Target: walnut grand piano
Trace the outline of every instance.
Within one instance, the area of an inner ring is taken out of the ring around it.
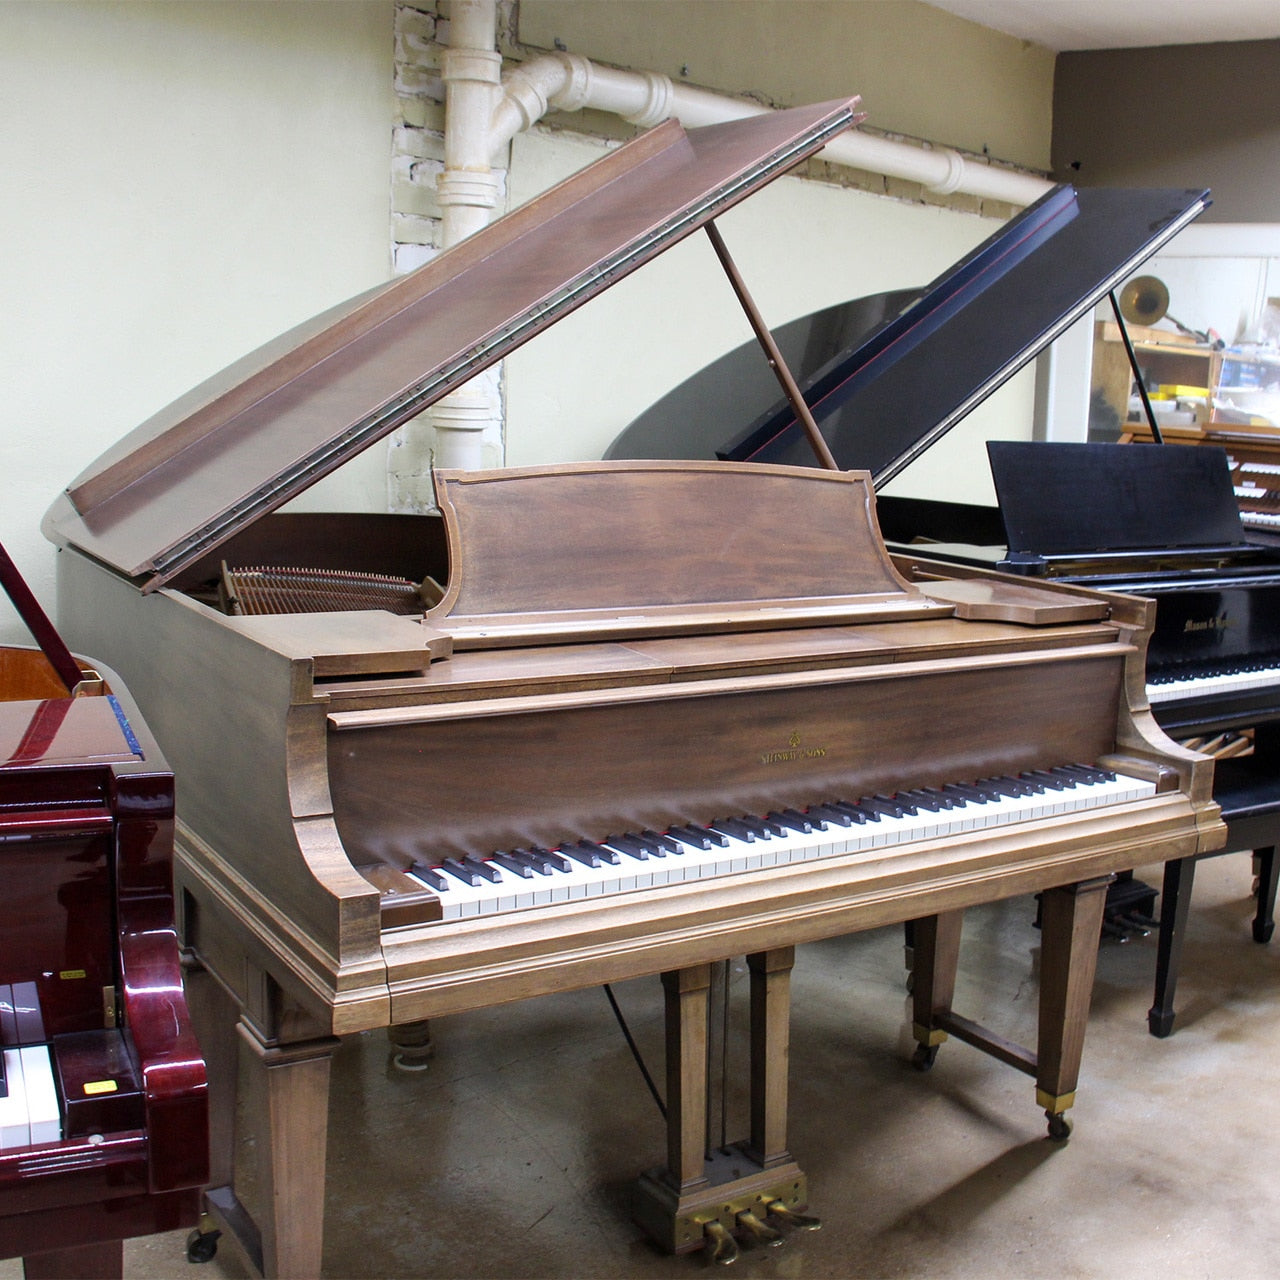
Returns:
[[[787,980],[798,943],[889,923],[917,920],[916,1033],[926,1058],[949,1031],[1035,1076],[1037,1098],[1059,1133],[1075,1092],[1104,885],[1115,870],[1208,848],[1221,836],[1208,761],[1166,740],[1147,711],[1141,675],[1149,606],[1060,584],[1024,584],[886,555],[866,475],[717,463],[600,463],[436,476],[441,516],[277,513],[285,499],[558,316],[810,152],[854,117],[850,102],[691,131],[664,124],[425,266],[250,361],[139,430],[69,488],[46,525],[60,544],[61,616],[73,635],[121,664],[183,779],[177,857],[185,942],[205,972],[191,998],[204,1017],[218,1115],[211,1210],[267,1273],[314,1275],[320,1271],[328,1064],[338,1036],[632,976],[662,974],[668,1005],[666,1164],[640,1181],[636,1216],[664,1247],[683,1251],[806,1204],[805,1178],[786,1147]],[[959,921],[965,906],[1034,890],[1045,893],[1041,1035],[1036,1052],[1008,1044],[950,1009]],[[712,1161],[704,1153],[706,1013],[710,964],[743,953],[751,960],[753,1020],[750,1138]],[[243,1083],[271,1106],[255,1222],[236,1196],[230,1160],[236,1023],[258,1064]]]

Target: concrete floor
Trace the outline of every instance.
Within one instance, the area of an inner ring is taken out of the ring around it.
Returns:
[[[804,947],[794,971],[790,1149],[810,1179],[811,1210],[824,1220],[821,1231],[794,1234],[781,1249],[746,1251],[731,1272],[744,1278],[961,1277],[1271,1277],[1280,1269],[1280,1174],[1272,1147],[1280,1127],[1280,1093],[1269,1084],[1280,1049],[1280,942],[1264,948],[1251,941],[1250,862],[1245,854],[1204,861],[1199,867],[1173,1037],[1159,1042],[1147,1034],[1155,938],[1103,944],[1072,1136],[1065,1146],[1048,1141],[1030,1080],[955,1040],[944,1045],[930,1074],[911,1069],[900,930],[881,931]],[[330,1277],[600,1277],[650,1279],[701,1275],[700,1257],[662,1257],[641,1237],[627,1213],[629,1183],[664,1152],[662,1123],[599,990],[591,990],[438,1022],[436,1055],[428,1070],[412,1075],[390,1067],[385,1037],[374,1033],[345,1041],[335,1062],[324,1274]],[[1022,898],[970,913],[956,1008],[1025,1043],[1034,1044],[1037,941],[1031,902]],[[126,1275],[211,1280],[248,1274],[230,1246],[198,1269],[184,1261],[182,1232],[126,1245]],[[660,1076],[661,1000],[656,979],[622,984],[616,993],[651,1069]],[[735,1013],[745,992],[745,973],[734,967]],[[729,1138],[745,1136],[746,1119],[730,1124]],[[16,1262],[5,1262],[0,1280],[21,1274]],[[1138,875],[1158,885],[1158,868]]]

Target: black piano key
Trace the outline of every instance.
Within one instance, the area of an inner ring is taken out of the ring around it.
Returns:
[[[415,861],[408,869],[410,874],[421,880],[434,890],[442,892],[449,889],[449,881],[436,869]]]
[[[784,828],[766,818],[748,814],[740,816],[737,820],[742,826],[751,831],[759,839],[766,839],[784,834]]]
[[[843,801],[834,801],[830,806],[846,814],[851,818],[854,823],[863,824],[880,820],[881,815],[877,812],[865,809],[854,803]]]
[[[1090,765],[1074,763],[1056,767],[1058,771],[1065,775],[1077,778],[1081,783],[1094,784],[1105,781],[1114,781],[1116,776],[1113,772]]]
[[[570,859],[590,868],[599,868],[603,863],[602,850],[586,841],[561,846],[558,851]]]
[[[466,865],[464,861],[460,861],[452,858],[444,858],[440,864],[441,868],[460,881],[468,886],[477,887],[484,883],[486,878],[473,868]]]
[[[491,860],[512,873],[524,879],[532,879],[535,873],[529,863],[512,854],[502,852],[498,852],[492,855]]]
[[[649,860],[654,855],[649,846],[644,842],[634,837],[625,835],[606,837],[604,844],[611,848],[618,850],[639,861]]]
[[[719,832],[712,829],[699,827],[691,824],[671,827],[668,834],[680,841],[696,849],[708,850],[714,847],[724,847],[728,845],[728,839]]]
[[[1003,776],[980,779],[978,785],[996,794],[1010,798],[1022,798],[1039,792],[1023,781]]]
[[[901,818],[907,815],[904,807],[884,797],[878,796],[860,798],[858,803],[860,807],[870,812],[877,813],[887,817]]]
[[[533,868],[543,874],[569,871],[571,865],[568,859],[557,853],[538,846],[529,846],[513,850],[513,855],[528,861]]]
[[[937,813],[953,807],[952,801],[937,792],[932,792],[927,789],[918,789],[900,793],[899,796],[909,801],[917,810],[924,809],[929,812]]]
[[[621,856],[617,851],[600,844],[585,839],[576,842],[573,848],[577,848],[595,855],[603,863],[607,863],[611,865],[619,865]],[[570,856],[574,856],[570,847],[562,845],[562,851]]]
[[[963,804],[970,803],[981,804],[990,802],[996,797],[992,791],[972,784],[951,783],[944,785],[941,789],[944,794],[957,798]]]
[[[1044,787],[1057,791],[1063,791],[1069,788],[1070,784],[1060,777],[1047,771],[1037,770],[1028,770],[1022,776],[1035,780]]]
[[[677,839],[673,838],[670,834],[663,835],[650,829],[644,829],[640,834],[640,838],[655,844],[664,852],[670,854],[684,854],[685,846]]]
[[[902,811],[896,816],[914,816],[918,811],[917,807],[912,803],[906,793],[896,791],[891,797],[878,793],[874,798],[878,801],[889,803],[898,807]]]
[[[812,806],[808,812],[810,819],[816,819],[825,824],[834,824],[847,828],[853,825],[853,820],[848,813],[843,812],[832,805],[822,804]]]
[[[501,883],[503,878],[500,870],[487,861],[468,855],[462,859],[463,865],[491,883]]]
[[[767,815],[770,820],[790,830],[803,834],[811,834],[815,828],[821,829],[825,824],[820,818],[803,814],[793,809],[789,809],[781,811],[772,811]]]
[[[744,842],[753,842],[757,839],[756,831],[744,822],[734,818],[727,818],[714,821],[711,825],[712,829]]]

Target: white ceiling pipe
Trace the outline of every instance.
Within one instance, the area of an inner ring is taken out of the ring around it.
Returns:
[[[676,83],[660,73],[627,71],[603,67],[575,54],[560,52],[540,56],[518,66],[502,78],[503,94],[494,112],[489,134],[494,152],[543,117],[550,108],[569,111],[591,108],[616,114],[634,124],[648,127],[674,115],[690,128],[766,113],[769,108]],[[916,182],[939,194],[963,193],[1017,205],[1029,205],[1053,186],[1040,178],[969,159],[952,149],[899,142],[852,130],[840,135],[818,154],[828,162]]]

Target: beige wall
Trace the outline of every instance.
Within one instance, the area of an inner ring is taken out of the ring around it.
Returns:
[[[914,0],[606,0],[521,0],[518,10],[519,42],[547,50],[559,44],[589,58],[636,69],[652,69],[689,83],[786,107],[860,93],[871,126],[1042,170],[1048,168],[1053,86],[1053,55],[1048,50],[984,28]]]
[[[1233,223],[1280,223],[1280,39],[1112,51],[1086,51],[1062,54],[1057,60],[1052,155],[1057,178],[1092,185],[1211,187],[1215,202],[1202,221]]]
[[[4,315],[0,345],[0,470],[3,474],[0,538],[46,605],[52,607],[53,552],[38,527],[55,494],[108,445],[198,381],[281,330],[389,275],[389,137],[391,116],[392,7],[389,0],[372,3],[10,3],[0,4],[0,134],[4,191],[0,204],[0,294]],[[347,488],[377,507],[386,492],[380,449]],[[0,638],[26,640],[6,604],[0,605]]]

